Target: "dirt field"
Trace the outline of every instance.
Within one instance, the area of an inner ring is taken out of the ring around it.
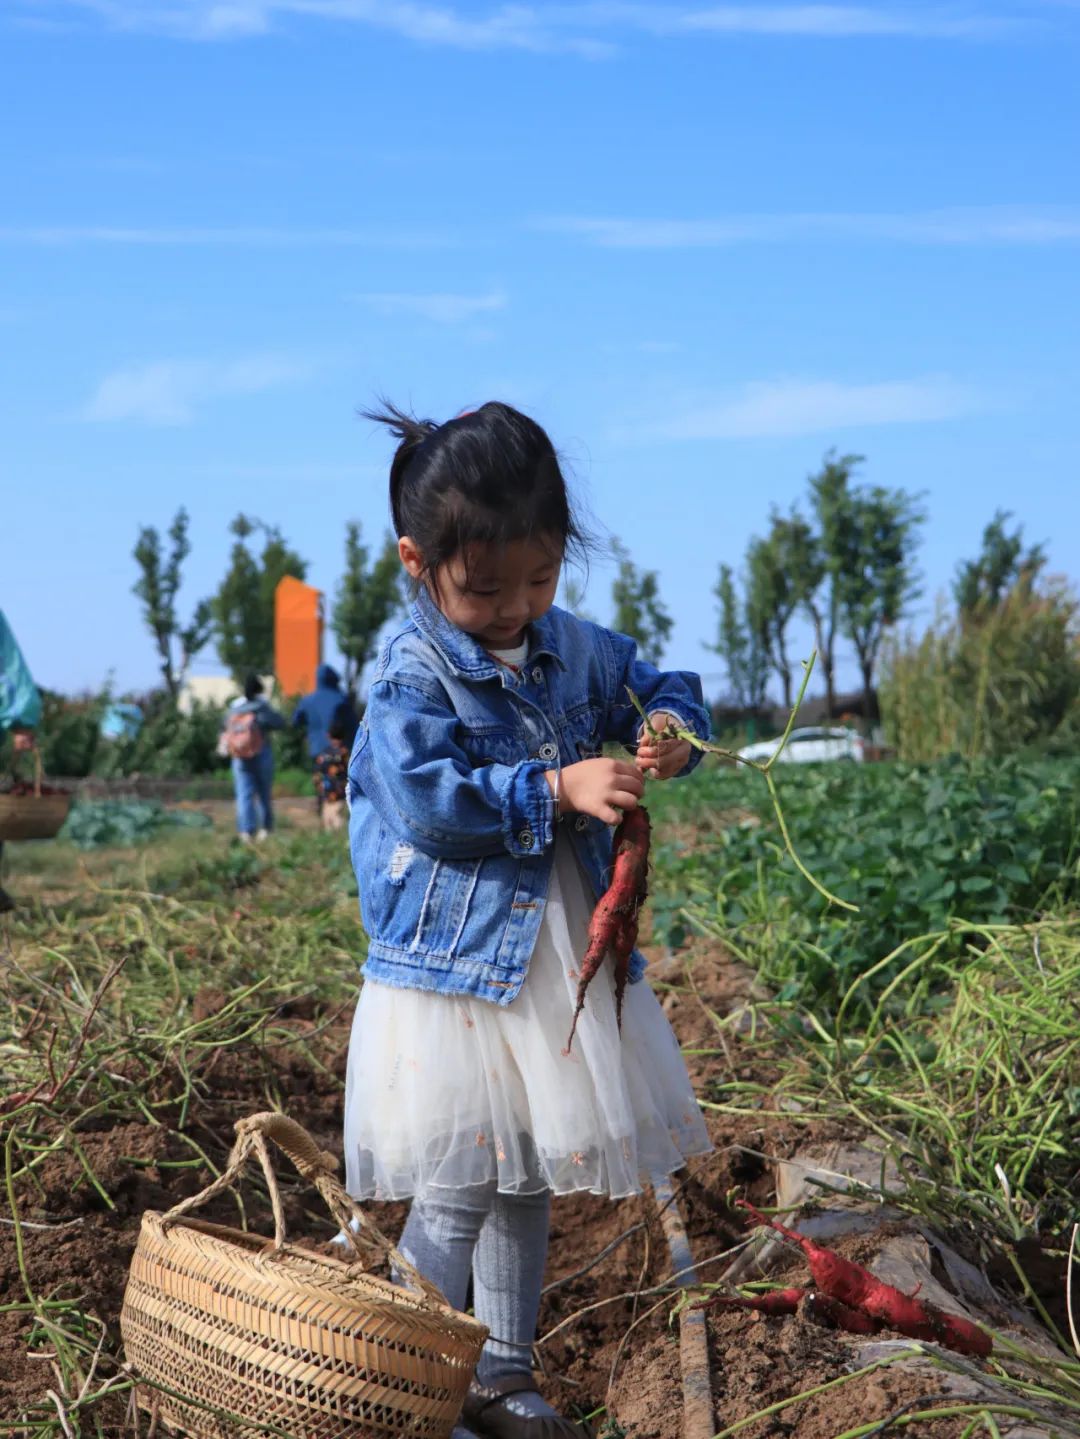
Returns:
[[[37,1297],[71,1297],[106,1326],[107,1350],[117,1347],[117,1322],[128,1264],[144,1208],[164,1209],[206,1181],[191,1140],[220,1162],[236,1119],[280,1100],[325,1148],[340,1152],[342,1090],[350,1017],[347,1003],[329,1010],[310,992],[277,1009],[271,1043],[222,1048],[200,1060],[198,1098],[175,1125],[87,1120],[79,1125],[77,1148],[64,1139],[62,1112],[50,1121],[58,1147],[35,1165],[33,1180],[16,1185],[26,1278]],[[677,1439],[681,1425],[678,1325],[669,1323],[672,1295],[661,1289],[671,1267],[651,1196],[614,1203],[585,1195],[557,1201],[538,1349],[545,1390],[570,1413],[593,1416],[607,1439]],[[743,1313],[713,1312],[708,1319],[717,1434],[797,1394],[843,1377],[851,1366],[856,1341],[799,1317],[779,1321]],[[774,1191],[772,1164],[811,1139],[843,1138],[836,1129],[777,1118],[708,1113],[715,1151],[680,1175],[678,1195],[703,1280],[717,1277],[746,1230],[729,1202],[734,1192],[767,1205]],[[748,1439],[787,1435],[805,1439],[835,1439],[864,1424],[874,1433],[916,1433],[935,1439],[972,1434],[967,1416],[906,1424],[903,1414],[940,1398],[932,1381],[884,1368],[752,1421],[737,1431]],[[742,1002],[749,992],[748,976],[722,953],[699,944],[677,959],[653,952],[652,978],[684,1047],[699,1094],[733,1075],[769,1086],[770,1075],[753,1069],[737,1043],[717,1049],[714,1018]],[[8,1421],[0,1432],[38,1436],[61,1429],[17,1424],[16,1419],[56,1384],[50,1363],[34,1340],[26,1313],[10,1308],[25,1296],[10,1218],[0,1228],[0,1416]],[[314,1196],[287,1184],[289,1232],[314,1245],[325,1242],[333,1227],[310,1207]],[[98,1407],[81,1433],[114,1436],[130,1432],[120,1400]],[[204,1020],[229,1003],[230,990],[206,984],[192,998],[192,1020]],[[55,874],[27,877],[23,895],[61,902]],[[266,1198],[253,1186],[246,1198],[251,1227],[271,1231]],[[286,801],[283,814],[295,830],[313,825],[311,805]],[[10,960],[26,942],[26,932],[0,926],[0,953]],[[379,1226],[396,1235],[405,1212],[400,1206],[374,1206]],[[204,1217],[236,1223],[236,1205],[227,1195],[213,1202]],[[846,1245],[851,1253],[870,1254],[876,1239],[872,1233]],[[233,912],[239,925],[251,900],[241,895]],[[793,1257],[789,1282],[802,1282],[806,1272]],[[209,805],[220,828],[228,824],[226,807]],[[1056,1295],[1056,1274],[1046,1291]]]

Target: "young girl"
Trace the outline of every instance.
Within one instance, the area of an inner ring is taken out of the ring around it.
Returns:
[[[634,642],[553,606],[564,555],[585,548],[551,442],[538,424],[506,405],[491,403],[439,426],[391,410],[369,416],[390,426],[400,440],[390,471],[390,499],[402,564],[416,585],[410,619],[381,652],[349,765],[350,839],[369,947],[349,1055],[345,1125],[348,1188],[357,1198],[414,1198],[400,1248],[458,1309],[465,1307],[470,1276],[476,1316],[491,1330],[458,1433],[533,1439],[579,1435],[581,1428],[555,1414],[537,1392],[530,1363],[548,1240],[550,1195],[585,1190],[621,1198],[710,1147],[675,1037],[642,976],[645,960],[635,952],[618,1033],[610,963],[592,980],[571,1053],[566,1051],[588,921],[610,873],[612,824],[641,801],[646,772],[665,778],[688,773],[697,755],[685,741],[646,739],[626,687],[630,686],[661,730],[668,717],[706,739],[708,722],[696,675],[660,672],[636,658]],[[608,741],[620,742],[635,759],[602,756]]]

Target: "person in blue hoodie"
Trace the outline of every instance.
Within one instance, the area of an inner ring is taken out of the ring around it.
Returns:
[[[4,615],[0,611],[0,731],[12,730],[15,752],[28,751],[34,748],[33,731],[40,722],[41,712],[41,698],[25,660]],[[13,899],[0,886],[0,913],[5,913],[14,907]],[[3,845],[0,841],[0,865],[2,865]]]
[[[321,791],[317,781],[319,757],[330,749],[330,731],[332,727],[339,728],[347,754],[351,749],[359,721],[350,696],[341,687],[340,677],[334,668],[327,664],[321,664],[316,671],[316,688],[299,702],[293,717],[294,726],[305,729],[311,765],[316,775],[316,789],[321,813]]]

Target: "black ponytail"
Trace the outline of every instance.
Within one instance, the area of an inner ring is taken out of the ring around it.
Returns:
[[[385,426],[400,440],[390,468],[390,505],[396,535],[410,537],[423,555],[426,576],[472,544],[503,544],[528,538],[551,546],[552,553],[585,560],[590,546],[575,516],[554,447],[540,424],[504,403],[491,402],[439,425],[430,420],[417,418],[384,400],[376,409],[360,411],[363,417]]]
[[[361,410],[360,417],[385,426],[399,441],[390,468],[390,498],[393,523],[398,536],[411,532],[402,527],[400,499],[403,479],[411,461],[426,440],[438,430],[439,426],[431,419],[420,419],[407,413],[382,397],[378,408]]]

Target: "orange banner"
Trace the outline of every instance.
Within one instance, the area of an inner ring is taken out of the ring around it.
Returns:
[[[277,585],[275,593],[275,674],[282,693],[290,697],[308,693],[315,687],[316,670],[321,662],[324,624],[322,592],[293,577],[286,576]]]

